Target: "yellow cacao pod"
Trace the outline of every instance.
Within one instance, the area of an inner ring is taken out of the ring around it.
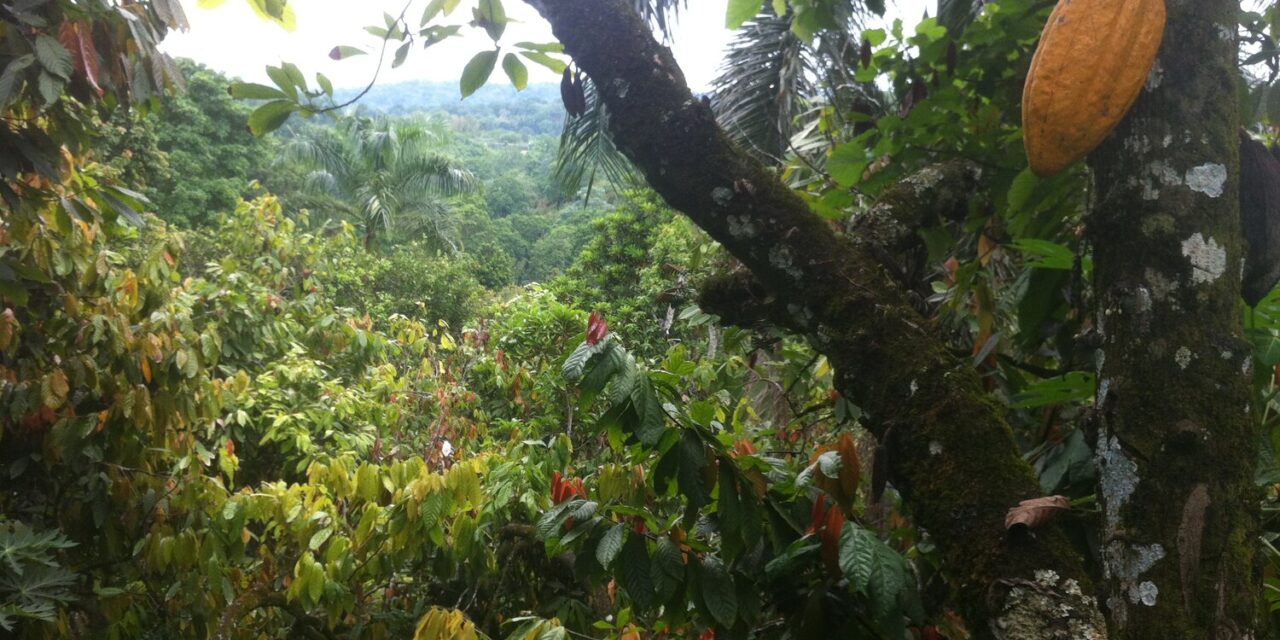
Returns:
[[[1040,176],[1050,176],[1061,172],[1097,147],[1129,111],[1145,84],[1161,44],[1166,20],[1165,0],[1059,0],[1047,23],[1032,61],[1024,89],[1023,102],[1024,142],[1032,170]]]

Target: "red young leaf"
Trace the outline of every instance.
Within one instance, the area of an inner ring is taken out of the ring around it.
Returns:
[[[60,27],[58,37],[59,42],[71,53],[75,70],[84,76],[92,90],[100,97],[105,93],[98,82],[99,70],[98,54],[93,42],[90,27],[86,24],[79,22],[65,22]]]
[[[599,312],[592,312],[589,318],[586,341],[588,344],[593,346],[599,343],[608,333],[608,326],[607,322]]]

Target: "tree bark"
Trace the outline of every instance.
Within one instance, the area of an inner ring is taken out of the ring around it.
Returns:
[[[682,211],[739,259],[786,313],[788,324],[805,334],[834,363],[838,390],[865,409],[867,425],[888,448],[893,483],[904,494],[916,518],[937,543],[958,591],[957,602],[976,637],[1036,640],[1107,637],[1080,559],[1060,532],[1050,527],[1016,539],[1006,535],[1002,522],[1008,508],[1039,493],[1038,481],[1018,452],[1000,405],[987,397],[974,370],[948,353],[871,251],[841,239],[793,193],[721,132],[709,108],[692,96],[670,51],[660,45],[624,0],[526,0],[542,13],[577,64],[591,77],[609,109],[614,140],[671,206]]]
[[[1254,638],[1260,578],[1254,568],[1259,502],[1253,479],[1257,450],[1257,420],[1249,409],[1251,350],[1241,337],[1239,301],[1243,258],[1238,209],[1238,121],[1236,83],[1236,0],[1170,0],[1163,47],[1138,104],[1091,160],[1096,202],[1086,224],[1094,250],[1097,325],[1105,339],[1098,356],[1099,385],[1096,402],[1100,423],[1096,449],[1100,471],[1106,603],[1114,637],[1139,639]]]

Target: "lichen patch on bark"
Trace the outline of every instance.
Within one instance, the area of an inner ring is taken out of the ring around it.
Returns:
[[[1227,170],[1224,165],[1217,163],[1208,163],[1192,168],[1187,172],[1185,180],[1187,186],[1192,190],[1206,195],[1212,198],[1217,198],[1222,196],[1227,177]]]
[[[1225,247],[1219,245],[1213,237],[1206,238],[1199,232],[1197,232],[1182,242],[1182,253],[1190,261],[1192,268],[1192,282],[1196,284],[1208,284],[1212,283],[1222,276],[1226,269],[1227,256]]]

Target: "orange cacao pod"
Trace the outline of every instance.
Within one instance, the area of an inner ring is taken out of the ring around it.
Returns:
[[[1024,142],[1032,170],[1038,175],[1049,176],[1059,173],[1095,149],[1124,117],[1138,97],[1154,63],[1162,40],[1166,17],[1165,0],[1060,0],[1049,18],[1032,61],[1024,89],[1023,102]]]

